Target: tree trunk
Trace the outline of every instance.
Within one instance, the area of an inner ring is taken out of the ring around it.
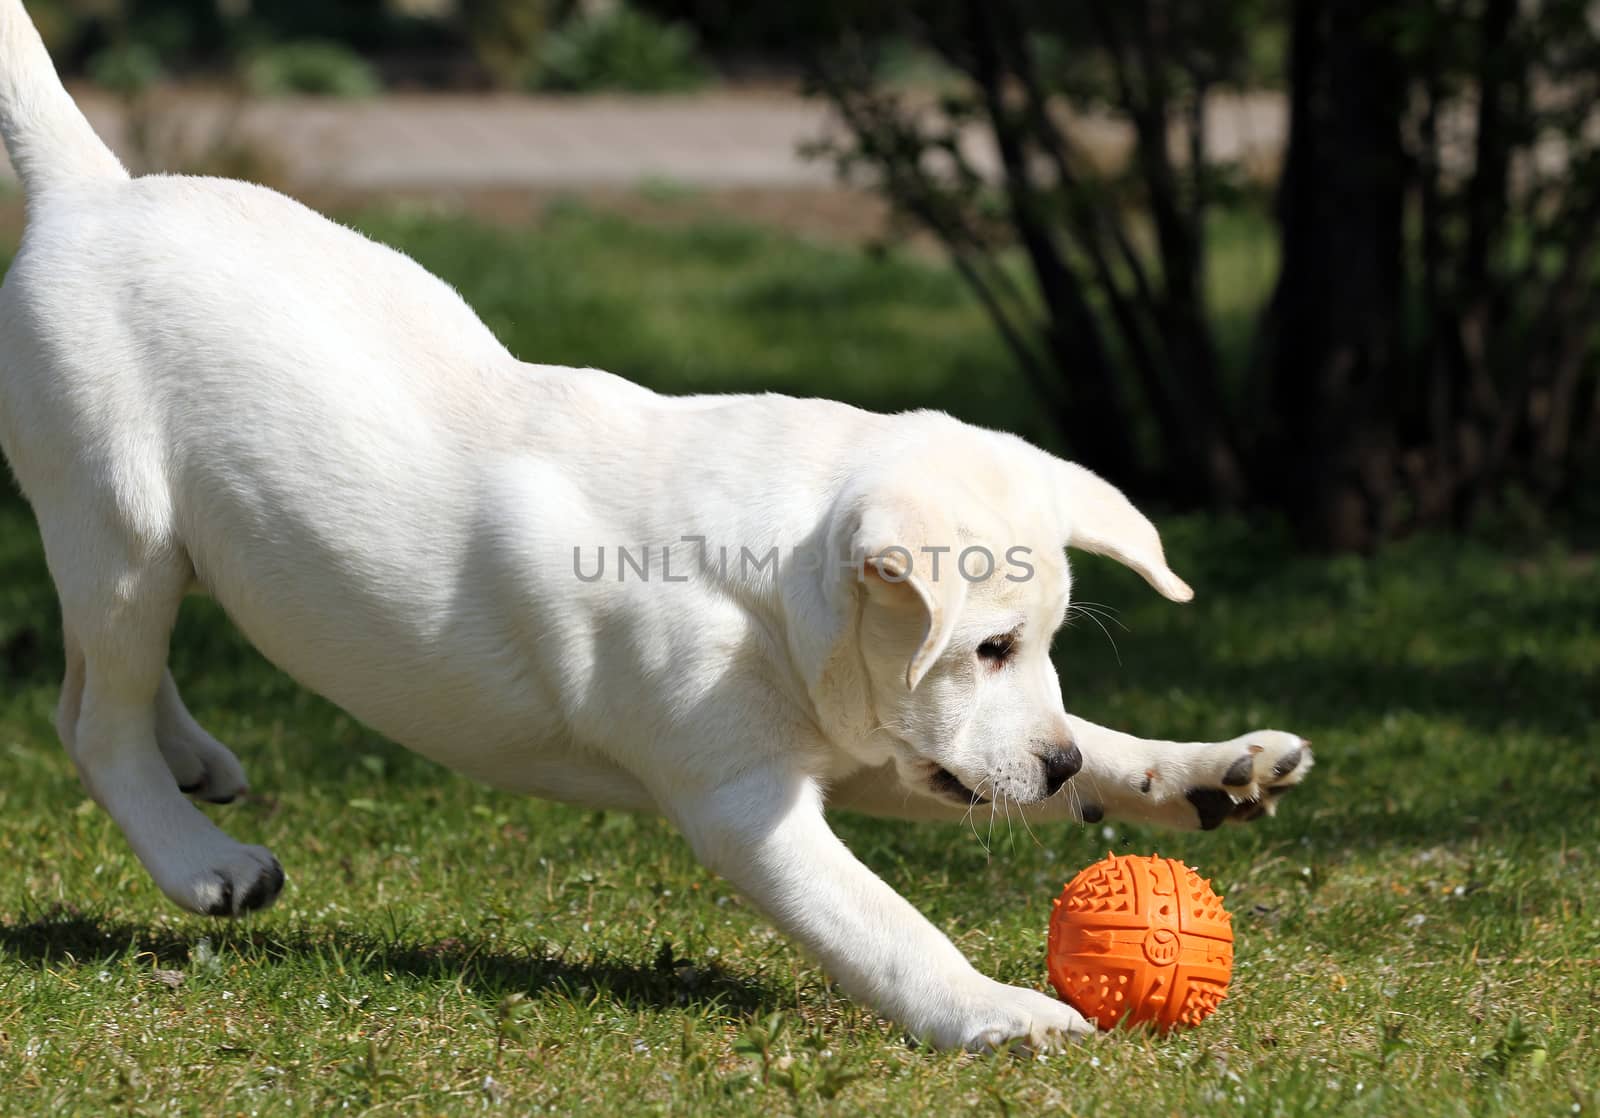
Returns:
[[[1396,482],[1390,396],[1403,340],[1405,162],[1401,126],[1406,97],[1405,76],[1384,27],[1404,0],[1301,0],[1293,6],[1290,139],[1278,202],[1283,241],[1281,273],[1262,328],[1277,431],[1265,441],[1271,460],[1256,464],[1256,477],[1276,480],[1278,505],[1287,510],[1304,542],[1336,550],[1366,549],[1380,536]]]

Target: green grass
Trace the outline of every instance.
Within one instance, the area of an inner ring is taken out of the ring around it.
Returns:
[[[1192,607],[1170,606],[1105,561],[1079,562],[1079,597],[1118,608],[1117,655],[1094,626],[1063,633],[1058,658],[1071,710],[1149,734],[1211,738],[1273,724],[1313,738],[1320,764],[1275,819],[1211,834],[1165,834],[1123,827],[996,833],[988,855],[969,831],[838,818],[854,851],[944,928],[988,974],[1041,987],[1047,902],[1075,870],[1110,849],[1180,856],[1214,879],[1235,917],[1238,949],[1234,992],[1214,1019],[1187,1035],[1117,1037],[1042,1061],[926,1054],[849,1002],[653,818],[588,812],[489,792],[396,749],[272,671],[205,601],[185,607],[172,664],[196,715],[245,759],[255,798],[212,812],[239,839],[271,845],[291,876],[275,910],[232,925],[179,914],[158,894],[104,814],[87,802],[49,726],[60,656],[54,602],[27,510],[0,501],[0,1114],[508,1113],[813,1113],[1537,1115],[1600,1109],[1600,577],[1580,555],[1507,556],[1465,542],[1416,541],[1373,560],[1296,558],[1275,530],[1196,518],[1168,524],[1169,553],[1200,593]],[[709,227],[660,231],[567,211],[534,234],[422,218],[371,222],[454,282],[524,357],[599,364],[670,389],[783,388],[891,407],[937,402],[975,420],[1028,428],[1027,400],[957,284],[945,273],[896,260],[873,262],[754,231]]]

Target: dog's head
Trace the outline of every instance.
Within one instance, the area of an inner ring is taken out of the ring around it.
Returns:
[[[1030,803],[1054,795],[1082,764],[1063,709],[1060,686],[1049,653],[1053,635],[1066,619],[1072,585],[1065,547],[1116,557],[1175,602],[1191,599],[1192,590],[1167,567],[1157,530],[1118,490],[1084,468],[1051,457],[1011,437],[962,427],[947,455],[897,466],[865,479],[836,510],[830,547],[852,560],[841,564],[834,593],[843,599],[844,641],[853,637],[866,703],[872,736],[886,740],[902,781],[915,790],[967,803],[991,799]]]

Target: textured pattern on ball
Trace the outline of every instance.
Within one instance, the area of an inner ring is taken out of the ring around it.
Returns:
[[[1212,1013],[1227,994],[1233,955],[1232,920],[1208,882],[1176,859],[1111,855],[1080,872],[1053,903],[1047,953],[1049,977],[1059,995],[1105,1030],[1117,1025],[1149,1023],[1164,1032],[1176,1025],[1194,1026]]]

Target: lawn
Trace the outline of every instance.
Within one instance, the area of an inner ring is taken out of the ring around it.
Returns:
[[[1111,850],[1179,856],[1213,879],[1234,915],[1238,948],[1234,990],[1215,1017],[1188,1035],[1112,1037],[1044,1060],[925,1053],[848,1001],[653,818],[583,811],[489,792],[397,749],[284,679],[247,648],[206,601],[185,606],[172,663],[195,714],[245,760],[255,795],[214,814],[240,840],[271,845],[291,877],[276,909],[231,925],[180,914],[159,895],[105,815],[86,800],[49,726],[61,656],[53,599],[27,509],[7,496],[0,518],[0,1114],[529,1113],[814,1113],[1528,1115],[1600,1112],[1600,570],[1591,558],[1552,547],[1514,556],[1462,541],[1415,540],[1371,560],[1296,558],[1273,527],[1195,518],[1168,522],[1169,555],[1200,596],[1177,608],[1103,560],[1080,561],[1078,597],[1114,608],[1121,625],[1071,627],[1056,647],[1070,710],[1149,735],[1210,738],[1273,725],[1313,738],[1320,763],[1275,819],[1207,834],[1166,834],[1120,826],[974,833],[839,817],[836,826],[859,855],[954,937],[983,971],[1041,987],[1048,900],[1079,867]],[[448,277],[522,356],[601,365],[673,391],[772,388],[892,408],[930,403],[1039,436],[1023,390],[956,281],[938,268],[894,257],[879,260],[723,224],[662,230],[562,209],[540,231],[508,231],[426,216],[371,218],[366,225]]]

